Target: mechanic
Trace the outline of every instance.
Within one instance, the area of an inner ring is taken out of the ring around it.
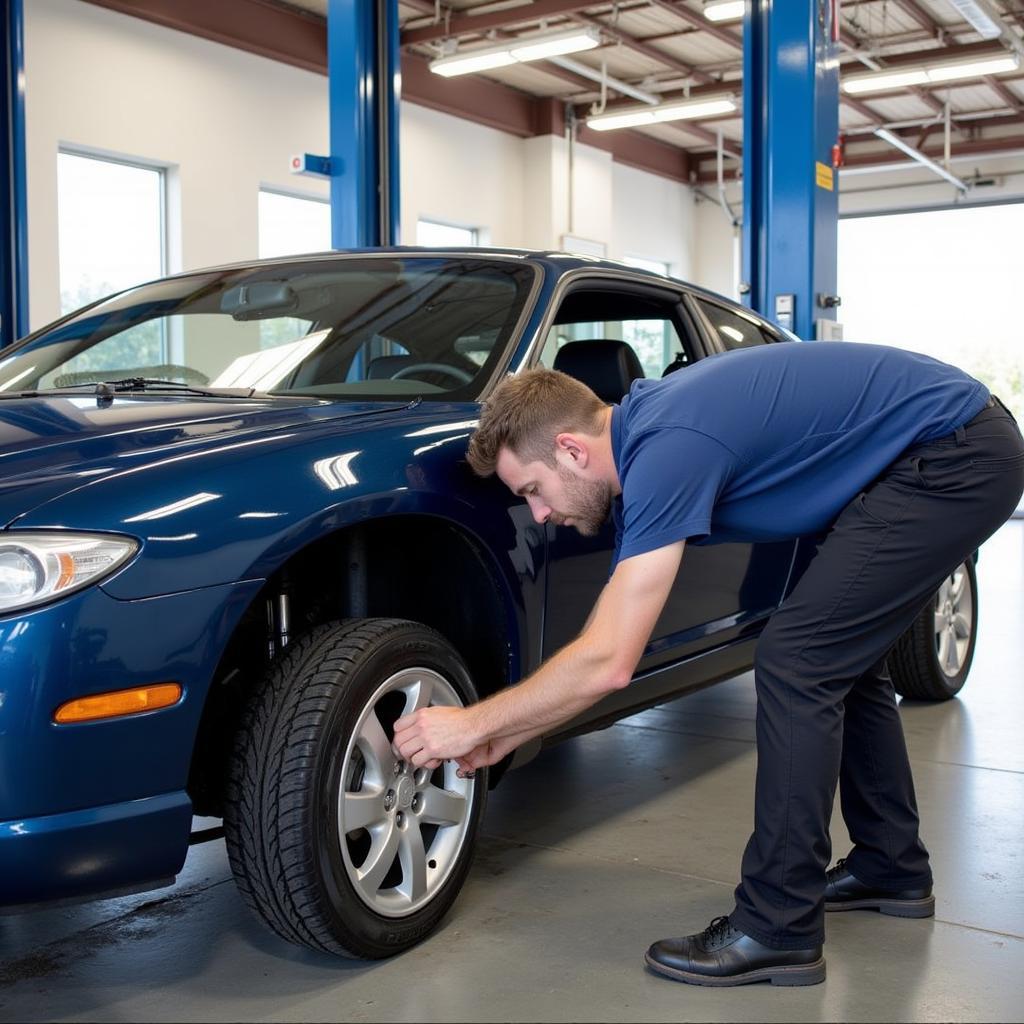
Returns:
[[[824,980],[824,911],[861,907],[914,918],[933,915],[932,874],[922,841],[911,771],[885,654],[933,596],[941,582],[1011,515],[1024,489],[1024,441],[1014,419],[981,383],[941,361],[885,346],[820,342],[773,344],[715,355],[660,380],[639,380],[618,406],[606,406],[584,384],[556,371],[538,368],[506,379],[486,403],[469,448],[469,464],[483,477],[493,473],[527,501],[536,521],[567,525],[592,536],[611,513],[618,531],[612,572],[581,634],[520,683],[466,708],[428,707],[398,720],[393,743],[400,757],[420,767],[457,759],[460,774],[495,763],[526,740],[544,734],[630,681],[675,580],[687,543],[760,542],[807,537],[816,539],[814,558],[760,636],[755,658],[757,763],[753,833],[746,847],[733,910],[699,933],[655,942],[645,954],[650,969],[682,982],[729,986],[757,981],[803,986]],[[830,870],[829,822],[837,783],[853,850]]]

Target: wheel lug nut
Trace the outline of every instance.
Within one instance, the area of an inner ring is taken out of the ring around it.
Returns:
[[[384,807],[386,811],[390,811],[394,807],[395,801],[395,791],[389,790],[385,796],[384,803]]]
[[[399,811],[396,816],[396,823],[398,826],[402,826],[404,822],[404,817],[403,812]]]
[[[411,806],[411,810],[415,812],[419,811],[420,803],[420,798],[419,794],[415,794],[412,799]]]
[[[396,761],[393,766],[393,774],[396,776],[400,775],[403,770],[404,766],[404,762],[400,761]]]

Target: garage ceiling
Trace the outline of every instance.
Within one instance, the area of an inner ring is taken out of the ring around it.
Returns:
[[[601,103],[601,85],[592,78],[605,79],[605,109],[637,106],[634,89],[666,101],[729,91],[742,103],[742,22],[710,22],[703,13],[705,0],[623,0],[601,3],[555,0],[399,0],[404,93],[409,99],[523,135],[559,131],[566,115],[583,119]],[[841,77],[938,61],[1017,54],[1021,66],[1011,72],[863,96],[841,95],[840,124],[847,166],[896,163],[908,159],[873,134],[877,128],[889,128],[906,143],[938,159],[945,155],[947,106],[950,155],[996,155],[1024,148],[1024,0],[900,0],[844,0],[839,4]],[[718,140],[721,135],[731,174],[737,173],[742,137],[742,110],[729,115],[600,133],[585,129],[580,138],[621,154],[637,153],[636,165],[661,163],[683,169],[687,179],[714,177]],[[599,30],[600,46],[571,56],[575,71],[546,59],[446,80],[428,72],[429,61],[456,48],[460,53],[540,31],[557,31],[583,25]],[[280,17],[289,10],[306,32],[319,31],[325,40],[327,0],[219,0],[216,11],[242,6]],[[97,3],[168,24],[196,5],[154,0],[90,0]],[[967,1],[987,6],[1003,34],[984,40],[958,10]],[[195,15],[197,34],[219,37]],[[263,51],[288,61],[289,55],[269,46]],[[312,69],[323,58],[293,60]]]

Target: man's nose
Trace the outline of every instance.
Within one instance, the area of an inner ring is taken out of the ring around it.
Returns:
[[[538,524],[542,524],[546,523],[551,514],[551,508],[542,502],[535,499],[528,501],[533,517]]]

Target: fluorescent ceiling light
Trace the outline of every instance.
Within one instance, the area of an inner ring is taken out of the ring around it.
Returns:
[[[964,20],[968,22],[983,39],[993,39],[999,37],[1002,33],[1002,25],[990,15],[991,9],[988,4],[980,3],[976,0],[949,0],[950,4]]]
[[[443,58],[431,62],[430,69],[434,73],[447,77],[478,72],[507,66],[518,63],[507,49],[499,51],[490,51],[482,53],[469,53],[456,57]]]
[[[842,82],[842,87],[845,92],[855,94],[890,90],[917,85],[924,85],[928,83],[927,73],[922,69],[914,69],[909,71],[874,74],[844,78]]]
[[[670,121],[706,117],[737,111],[737,105],[731,97],[720,97],[712,99],[667,103],[588,118],[586,122],[587,126],[600,131],[641,126]]]
[[[972,78],[1018,70],[1020,58],[1014,53],[973,60],[947,61],[943,63],[846,77],[842,82],[843,91],[853,94],[885,91],[915,85],[926,85],[960,79]]]
[[[434,60],[429,64],[431,72],[448,77],[509,66],[516,63],[548,58],[591,49],[600,44],[599,30],[588,26],[555,33],[548,33],[511,39],[501,45],[475,49]]]
[[[929,82],[940,82],[958,78],[980,77],[984,75],[998,74],[1017,70],[1019,63],[1019,58],[1015,55],[1008,55],[984,59],[979,61],[972,61],[935,67],[928,72]]]
[[[745,12],[745,0],[712,0],[704,5],[703,14],[709,20],[718,22],[741,19]]]

